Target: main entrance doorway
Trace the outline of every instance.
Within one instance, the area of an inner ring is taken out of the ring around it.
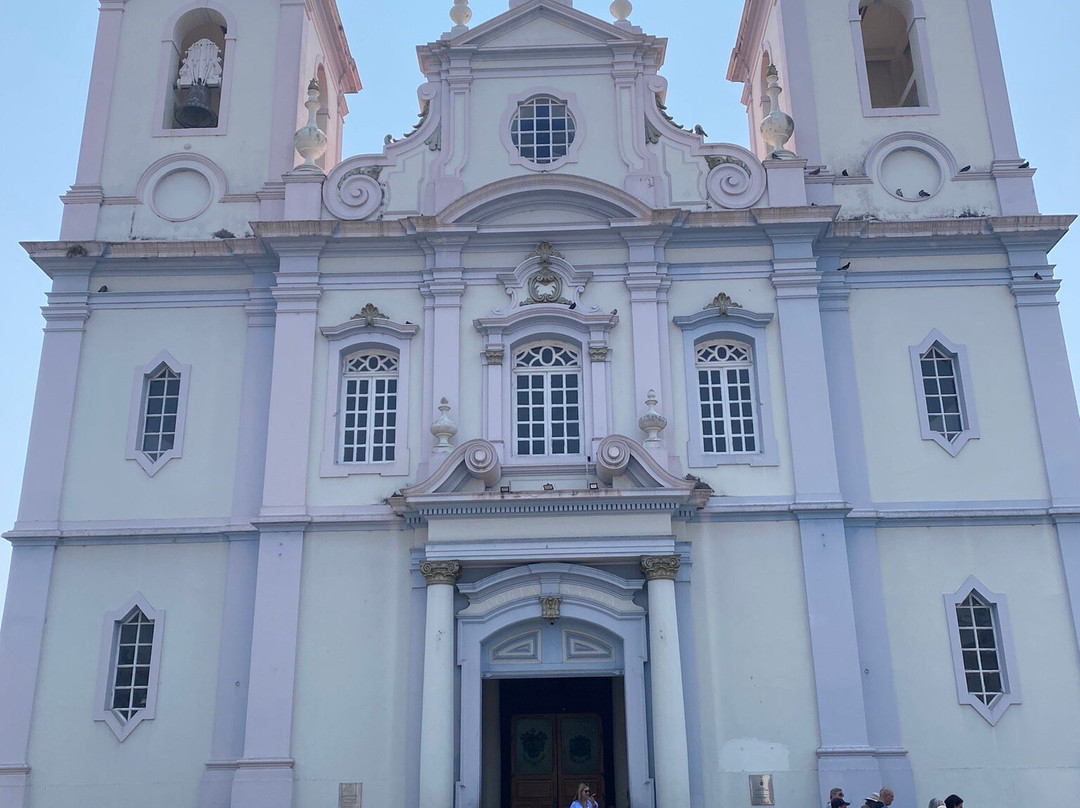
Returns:
[[[587,783],[602,805],[615,805],[607,796],[614,795],[615,749],[613,695],[614,678],[590,678],[505,679],[499,682],[500,744],[502,751],[502,804],[514,808],[568,808],[575,796],[579,783]]]

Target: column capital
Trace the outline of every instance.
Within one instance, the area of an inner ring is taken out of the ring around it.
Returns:
[[[435,562],[425,561],[420,564],[420,572],[423,576],[428,586],[437,585],[454,585],[461,572],[461,566],[459,562],[453,561],[445,561]]]
[[[659,580],[674,580],[681,565],[680,558],[676,555],[669,556],[643,556],[640,560],[640,568],[648,581]]]

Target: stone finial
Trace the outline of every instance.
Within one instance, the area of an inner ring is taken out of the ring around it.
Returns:
[[[438,419],[430,425],[429,431],[437,440],[432,450],[434,453],[447,454],[452,451],[453,447],[449,441],[457,434],[457,427],[448,415],[450,408],[447,398],[443,397],[438,408],[440,415]]]
[[[667,425],[667,419],[656,410],[658,400],[654,390],[649,390],[645,401],[646,411],[638,420],[639,428],[648,435],[644,443],[647,448],[658,446],[662,443],[658,435]]]
[[[782,90],[779,84],[779,74],[775,65],[770,64],[767,69],[766,76],[768,84],[766,90],[770,100],[770,112],[761,122],[760,129],[767,144],[770,156],[777,159],[791,158],[795,157],[795,153],[784,148],[784,144],[792,137],[795,127],[793,119],[781,110],[779,104],[779,96]]]
[[[627,21],[632,11],[632,3],[628,0],[613,0],[608,9],[615,20],[616,24]]]
[[[452,33],[461,33],[468,30],[468,24],[472,16],[472,12],[468,5],[468,0],[454,0],[453,6],[449,13],[451,19],[455,24]]]
[[[327,136],[317,125],[317,112],[319,108],[319,86],[316,80],[312,79],[308,86],[305,106],[308,111],[308,121],[304,126],[297,130],[294,136],[294,145],[297,152],[304,158],[304,162],[294,170],[309,171],[322,171],[315,161],[325,153],[327,146]]]

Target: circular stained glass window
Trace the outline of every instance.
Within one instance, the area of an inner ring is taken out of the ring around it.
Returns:
[[[542,96],[520,103],[511,123],[511,140],[523,158],[537,164],[547,164],[555,162],[566,156],[576,134],[576,125],[565,101]]]

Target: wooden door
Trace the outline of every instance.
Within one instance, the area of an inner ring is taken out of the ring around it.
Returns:
[[[602,726],[600,716],[595,714],[514,715],[512,726],[511,773],[511,808],[567,808],[574,799],[578,783],[585,782],[590,786],[596,799],[603,805],[603,769]]]

